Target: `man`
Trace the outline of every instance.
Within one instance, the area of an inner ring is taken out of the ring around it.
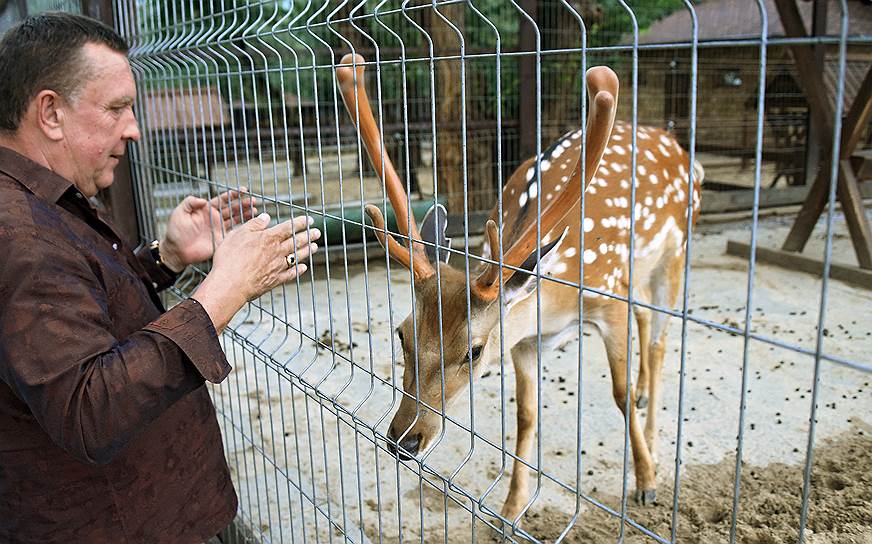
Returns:
[[[133,113],[136,92],[124,40],[108,27],[83,17],[66,14],[47,14],[26,19],[0,41],[0,439],[0,542],[201,543],[222,530],[235,516],[237,501],[224,455],[216,415],[204,382],[219,383],[231,371],[216,336],[245,302],[306,271],[303,261],[314,249],[319,233],[305,216],[270,228],[268,215],[254,217],[254,199],[234,190],[208,201],[189,196],[171,215],[165,236],[157,247],[131,251],[111,224],[88,200],[109,185],[127,143],[141,138]],[[191,298],[164,312],[157,291],[171,284],[185,265],[213,258],[213,268]],[[251,219],[226,234],[234,224]]]

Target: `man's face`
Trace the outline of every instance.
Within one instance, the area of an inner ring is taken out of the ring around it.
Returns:
[[[85,62],[91,72],[74,97],[67,101],[63,123],[65,158],[64,172],[84,195],[90,197],[111,185],[114,179],[114,170],[125,152],[127,140],[139,141],[140,134],[132,109],[136,95],[134,80],[126,57],[101,44],[86,44],[83,49]]]

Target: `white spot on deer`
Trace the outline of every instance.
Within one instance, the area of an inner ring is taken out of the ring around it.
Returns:
[[[560,184],[556,184],[554,188],[555,191],[559,191],[561,189],[562,185]]]
[[[667,151],[666,147],[661,144],[658,144],[658,150],[662,155],[666,157],[670,157],[672,155]]]
[[[657,159],[653,153],[649,150],[647,148],[644,152],[645,157],[649,160],[653,162],[657,162]]]
[[[528,196],[526,192],[520,195],[518,203],[520,208],[523,208],[527,202],[528,198]]]
[[[571,146],[571,143],[569,139],[565,139],[561,142],[561,146],[567,149]]]
[[[653,214],[652,214],[645,218],[645,222],[643,223],[642,224],[642,228],[646,230],[651,230],[651,228],[654,224],[654,222],[657,218],[657,216]]]
[[[653,203],[653,199],[650,195],[646,195],[644,199],[644,204],[647,206],[651,206]]]
[[[614,148],[615,152],[616,152],[620,155],[626,155],[626,151],[625,150],[622,146],[618,145],[615,145]]]
[[[589,249],[585,250],[583,256],[583,260],[585,264],[590,264],[594,262],[597,258],[597,254],[592,250]]]
[[[616,173],[619,173],[623,170],[622,165],[616,162],[614,162],[609,164],[610,167],[612,171]]]
[[[642,208],[642,216],[644,217],[648,217],[650,213],[650,208],[646,206]]]
[[[619,134],[613,134],[611,138],[614,141],[622,141],[623,139],[623,137]]]
[[[596,188],[595,188],[592,183],[586,190],[589,194],[596,194]]]
[[[516,190],[513,186],[509,191],[509,196],[513,196],[515,194]]]
[[[600,176],[609,176],[610,173],[609,172],[604,166],[600,166],[597,171]]]
[[[664,135],[661,134],[659,137],[660,142],[665,145],[670,145],[671,141],[669,138]]]
[[[570,258],[576,255],[577,254],[577,250],[575,247],[571,246],[564,251],[564,255],[565,257]]]
[[[583,223],[584,228],[584,232],[590,232],[594,229],[595,223],[593,219],[589,217],[585,217]]]
[[[528,169],[525,176],[528,182],[532,180],[535,172],[535,167],[532,166],[528,168]]]
[[[552,193],[548,193],[546,196],[546,200],[550,201],[553,197]]]
[[[603,154],[604,156],[613,154],[613,149],[610,147],[606,147],[604,150]]]
[[[659,180],[659,178],[654,174],[650,174],[648,180],[649,178],[650,183],[655,185],[658,184]]]
[[[541,163],[541,171],[543,172],[548,171],[551,165],[551,162],[547,160],[542,160]]]
[[[678,169],[681,177],[685,177],[687,176],[687,172],[685,167],[683,163],[679,163]]]
[[[528,193],[529,197],[531,200],[536,198],[538,194],[538,183],[532,183],[528,189]]]
[[[640,218],[642,214],[642,204],[637,202],[635,205],[634,212],[635,218],[636,220],[640,219]]]
[[[637,167],[637,171],[639,175],[643,176],[646,175],[647,171],[646,167],[643,165],[639,164]]]
[[[659,209],[663,207],[664,203],[664,198],[659,196],[658,195],[656,202],[656,207]]]
[[[597,184],[602,187],[607,187],[607,183],[605,179],[603,178],[597,178]]]
[[[567,168],[567,164],[569,164],[565,162],[560,164],[560,169],[565,170]]]
[[[561,181],[565,183],[566,182],[570,179],[569,178],[568,176],[563,176],[561,179]],[[559,185],[558,186],[559,188]]]
[[[581,135],[581,130],[577,130],[579,131],[574,132],[571,136],[572,139],[578,139]]]
[[[610,275],[607,279],[607,284],[610,289],[614,288],[615,284],[615,279],[614,277]]]
[[[620,181],[620,187],[623,189],[629,189],[629,184],[628,180],[624,180],[626,179]]]
[[[652,138],[647,134],[647,130],[642,127],[637,134],[637,138],[644,140],[649,140]]]
[[[551,242],[551,234],[549,231],[542,239],[542,245],[547,244]]]
[[[560,145],[555,147],[551,154],[551,159],[555,159],[559,157],[563,154],[565,148]]]
[[[605,254],[607,252],[608,248],[608,247],[605,243],[601,243],[599,246],[599,250],[601,254]]]

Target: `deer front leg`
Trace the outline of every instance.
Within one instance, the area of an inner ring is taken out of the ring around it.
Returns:
[[[529,476],[530,470],[528,466],[518,460],[530,461],[536,429],[537,411],[536,369],[535,361],[536,351],[535,342],[522,342],[511,349],[516,378],[517,418],[517,433],[516,456],[509,491],[502,510],[502,515],[511,522],[519,515],[529,499],[530,495]]]
[[[630,385],[626,367],[627,355],[626,327],[627,322],[626,309],[621,304],[616,304],[611,316],[604,338],[611,373],[614,401],[625,417],[629,419],[629,430],[636,481],[635,500],[642,504],[652,504],[656,499],[656,487],[655,466],[646,442],[636,413],[635,394]],[[630,398],[628,412],[626,402],[628,387]]]

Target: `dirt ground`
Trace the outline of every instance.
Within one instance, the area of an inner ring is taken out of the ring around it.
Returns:
[[[863,544],[872,541],[872,427],[862,423],[832,439],[827,439],[816,448],[812,475],[806,541],[813,544]],[[746,465],[743,470],[736,536],[738,542],[753,544],[785,544],[798,540],[797,520],[801,505],[803,474],[802,467],[773,463],[765,467]],[[732,496],[722,491],[733,487],[736,458],[727,457],[718,464],[689,466],[681,482],[678,531],[676,537],[679,541],[691,544],[725,542],[730,539]],[[605,542],[614,538],[618,521],[601,510],[589,509],[566,538],[566,542]],[[672,525],[672,502],[648,507],[629,504],[628,517],[659,535],[669,536]],[[526,515],[524,528],[546,542],[556,539],[570,519],[566,513],[543,509]],[[627,528],[625,543],[652,542],[649,538],[632,528]],[[674,495],[671,483],[667,483],[664,490],[667,497]]]
[[[382,256],[364,265],[319,265],[309,278],[261,300],[263,306],[241,314],[223,339],[233,370],[229,379],[213,391],[240,500],[241,517],[267,542],[330,540],[346,536],[353,542],[465,542],[490,539],[493,531],[470,514],[471,509],[501,510],[511,472],[501,448],[513,451],[515,432],[514,373],[510,360],[494,364],[475,385],[471,401],[466,396],[449,411],[453,420],[423,462],[397,462],[381,441],[398,403],[404,366],[392,363],[392,330],[410,311],[409,275],[393,265],[390,282]],[[748,297],[748,261],[724,254],[727,240],[750,240],[750,220],[737,221],[699,226],[694,234],[688,304],[691,314],[706,321],[687,324],[685,391],[680,392],[681,320],[676,318],[670,325],[659,415],[658,505],[640,508],[630,504],[629,517],[663,538],[669,538],[676,456],[683,460],[677,530],[682,542],[726,542],[732,514],[733,477],[744,371],[747,379],[741,500],[737,520],[738,542],[769,543],[795,542],[814,380],[816,339],[822,296],[820,277],[759,264]],[[828,286],[821,352],[840,362],[821,361],[809,534],[811,543],[872,542],[872,428],[872,319],[872,291],[833,281]],[[538,541],[551,541],[568,525],[576,503],[575,488],[609,508],[620,511],[624,452],[623,420],[612,399],[604,347],[595,330],[586,330],[562,348],[543,354],[541,432],[537,440],[542,474],[522,529]],[[616,542],[618,519],[584,502],[570,540],[574,542]],[[778,216],[760,220],[759,244],[777,248],[792,219]],[[833,260],[850,264],[853,256],[843,217],[836,216]],[[744,337],[707,326],[712,322],[742,329],[749,301],[752,332],[762,339],[745,344]],[[819,224],[806,253],[822,254],[824,228]],[[629,542],[655,541],[628,527]],[[334,349],[314,349],[312,339],[319,339]],[[631,467],[626,487],[631,498],[634,487]],[[683,441],[675,444],[680,424]],[[341,246],[326,249],[341,255]]]

